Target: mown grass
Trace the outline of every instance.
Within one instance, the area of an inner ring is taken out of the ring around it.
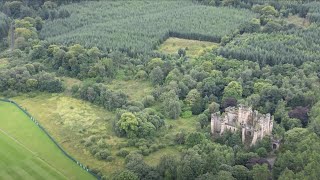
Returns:
[[[5,179],[27,179],[30,175],[30,179],[93,179],[95,178],[65,156],[49,138],[46,134],[39,129],[23,112],[11,103],[0,102],[0,122],[1,126],[0,141],[1,146],[0,151],[0,179],[4,178]]]
[[[212,49],[218,48],[219,44],[211,42],[203,41],[192,40],[177,38],[169,38],[160,46],[158,51],[168,54],[178,54],[178,50],[181,49],[185,49],[186,51],[186,55],[190,57],[196,57],[201,55],[207,51],[214,50]]]
[[[3,134],[6,132],[0,132],[0,147],[1,145],[0,154],[1,159],[0,166],[0,179],[23,179],[21,178],[29,179],[67,179],[66,177],[54,168],[52,167],[44,161],[43,161],[38,157],[33,154],[33,152],[26,148],[22,145],[17,142],[6,134]]]

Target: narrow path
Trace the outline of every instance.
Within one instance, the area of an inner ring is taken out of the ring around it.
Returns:
[[[269,156],[266,158],[269,163],[270,163],[272,169],[273,167],[276,159],[276,155],[273,155]]]

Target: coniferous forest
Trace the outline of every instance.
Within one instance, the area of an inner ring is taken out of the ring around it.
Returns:
[[[89,1],[75,0],[43,0],[39,1],[21,0],[0,0],[0,98],[13,99],[34,115],[66,152],[78,159],[100,179],[125,180],[147,179],[198,180],[223,179],[256,180],[319,179],[320,173],[320,1],[282,0],[167,0],[160,1],[146,0],[93,0]],[[243,136],[241,129],[236,131],[227,130],[220,134],[212,133],[211,114],[225,114],[230,107],[249,107],[262,114],[270,114],[273,122],[272,133],[265,136],[253,145],[242,142]],[[0,179],[15,171],[12,164],[0,164]],[[21,167],[31,177],[33,171]],[[0,161],[6,160],[0,150]],[[19,175],[12,175],[12,179],[18,179]],[[7,115],[0,113],[0,120]],[[66,175],[66,179],[77,179]]]

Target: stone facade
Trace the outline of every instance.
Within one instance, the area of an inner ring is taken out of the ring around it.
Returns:
[[[251,107],[245,107],[240,105],[239,107],[230,107],[225,109],[225,113],[221,115],[219,112],[211,115],[211,130],[212,134],[223,134],[227,130],[234,132],[240,130],[242,134],[242,143],[250,143],[250,145],[254,145],[257,141],[262,139],[264,136],[272,134],[273,122],[273,117],[269,114],[261,114],[257,111],[253,111]]]

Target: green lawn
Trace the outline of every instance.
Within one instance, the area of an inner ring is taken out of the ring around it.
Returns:
[[[95,178],[66,157],[46,135],[19,109],[11,103],[0,102],[0,159],[0,179],[93,179]]]

